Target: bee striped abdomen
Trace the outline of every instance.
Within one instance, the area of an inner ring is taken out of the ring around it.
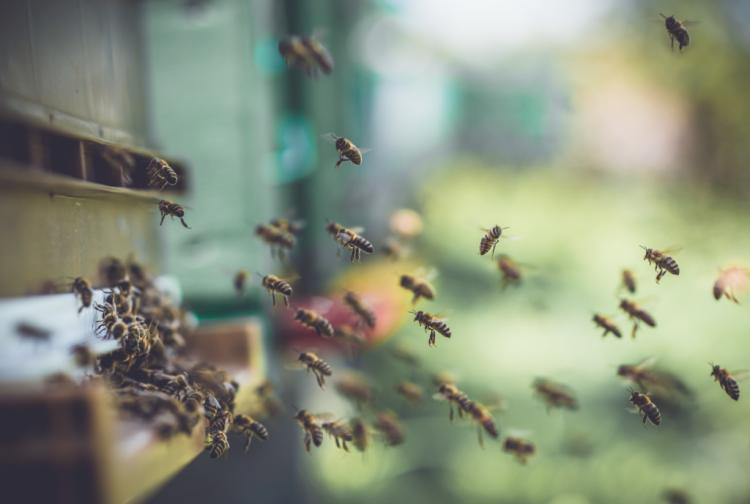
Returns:
[[[324,434],[322,428],[316,424],[311,424],[309,427],[309,431],[312,438],[313,444],[317,447],[321,446],[323,440]]]
[[[436,321],[431,324],[431,328],[440,334],[448,338],[452,337],[451,336],[451,331],[445,322],[440,321]]]
[[[722,386],[729,397],[736,401],[740,398],[740,392],[739,385],[735,379],[731,377],[727,376],[723,381]]]
[[[494,249],[502,233],[502,229],[497,225],[492,228],[484,235],[480,241],[479,251],[480,255],[485,255],[489,252]]]
[[[263,440],[267,440],[269,436],[269,432],[265,426],[259,422],[253,421],[250,428],[254,435]]]
[[[680,269],[678,264],[675,259],[669,256],[666,256],[658,262],[658,266],[662,268],[672,274],[676,275],[680,275]]]
[[[658,408],[653,403],[649,402],[642,407],[643,412],[650,422],[651,421],[654,425],[660,425],[661,421],[661,414]]]
[[[311,366],[325,376],[332,376],[332,369],[330,365],[326,362],[322,360],[318,360]]]

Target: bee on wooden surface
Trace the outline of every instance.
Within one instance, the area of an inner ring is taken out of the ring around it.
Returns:
[[[627,269],[623,269],[621,273],[621,287],[627,290],[631,294],[635,294],[637,289],[637,284],[636,280],[635,275],[631,270]]]
[[[74,361],[78,367],[93,367],[96,360],[96,356],[88,345],[82,343],[71,346],[71,353],[73,357]]]
[[[750,269],[740,266],[729,266],[721,269],[718,277],[713,286],[713,295],[716,300],[720,300],[723,296],[737,304],[740,304],[737,296],[743,294],[747,290],[750,278]]]
[[[210,457],[214,459],[222,457],[229,449],[229,444],[226,432],[221,429],[209,434],[209,441],[207,447]]]
[[[78,310],[78,314],[85,308],[90,307],[92,303],[94,294],[90,282],[82,277],[78,277],[73,280],[72,287],[72,291],[80,301],[81,305]]]
[[[708,364],[712,367],[711,376],[719,383],[721,387],[731,399],[737,401],[740,396],[740,391],[738,382],[726,369],[714,364]]]
[[[263,241],[270,246],[272,258],[278,256],[282,261],[285,257],[285,253],[293,248],[296,242],[296,239],[294,235],[273,226],[261,224],[255,227],[255,233]]]
[[[657,426],[661,424],[661,414],[658,408],[648,394],[631,391],[631,396],[629,400],[640,412],[643,416],[643,423],[645,424],[647,420]]]
[[[329,51],[324,47],[322,43],[312,36],[299,36],[293,35],[279,41],[278,47],[279,51],[288,66],[301,69],[310,77],[316,77],[319,70],[326,74],[330,74],[334,68],[334,61]]]
[[[31,323],[22,321],[16,324],[15,329],[16,333],[21,337],[30,340],[30,341],[43,342],[49,341],[52,331],[49,330]]]
[[[415,316],[414,321],[417,321],[419,325],[424,327],[425,331],[429,332],[428,346],[436,346],[436,332],[447,338],[451,338],[452,332],[445,322],[445,320],[439,318],[435,315],[420,310],[416,312],[412,312]]]
[[[640,322],[642,322],[651,327],[656,327],[656,322],[652,315],[646,311],[633,301],[625,299],[622,299],[619,305],[620,308],[627,314],[633,325],[631,333],[631,337],[634,339],[639,328]]]
[[[352,373],[347,373],[339,378],[335,384],[336,391],[345,398],[355,403],[359,410],[363,405],[371,403],[373,396],[371,387],[363,375]]]
[[[161,191],[168,186],[175,186],[178,182],[178,176],[174,169],[164,160],[159,158],[152,158],[147,167],[148,182],[151,187],[159,187],[160,192]]]
[[[688,386],[677,376],[667,371],[654,368],[655,358],[649,357],[636,364],[623,364],[617,367],[617,375],[635,385],[643,392],[649,390],[660,396],[669,397],[679,396],[689,398],[692,396],[692,392]]]
[[[373,424],[373,426],[382,436],[386,445],[389,446],[394,446],[402,444],[404,442],[405,436],[404,430],[395,413],[391,412],[381,412],[377,414],[376,419]]]
[[[127,269],[125,264],[119,259],[115,257],[104,257],[98,264],[99,276],[103,284],[110,287],[114,287],[121,281],[127,277]]]
[[[295,320],[304,326],[315,331],[317,335],[327,338],[333,337],[334,333],[333,327],[328,320],[313,310],[300,308],[296,310]]]
[[[295,418],[302,429],[304,433],[304,438],[303,442],[306,451],[310,453],[311,443],[318,447],[322,444],[323,438],[323,431],[321,426],[317,417],[306,410],[303,409],[298,411],[294,418]]]
[[[298,361],[305,365],[307,371],[312,371],[320,388],[323,388],[325,383],[325,377],[330,377],[332,374],[332,368],[327,362],[321,359],[313,352],[303,352],[299,354]]]
[[[478,438],[480,447],[483,447],[483,431],[496,440],[499,436],[499,432],[489,409],[480,402],[472,400],[465,404],[465,410],[478,425]]]
[[[418,274],[413,275],[405,274],[400,276],[399,284],[403,288],[413,293],[412,301],[412,305],[414,305],[421,299],[434,300],[436,295],[436,291],[430,281],[436,274],[435,270],[431,270],[427,275],[423,277]]]
[[[503,444],[503,451],[513,454],[520,464],[526,464],[528,457],[534,455],[535,451],[535,447],[533,443],[518,437],[507,437]]]
[[[339,156],[335,166],[338,167],[344,162],[350,161],[355,165],[360,165],[363,160],[363,153],[367,153],[369,149],[361,149],[354,144],[350,139],[344,137],[340,137],[332,133],[330,133],[323,136],[328,140],[334,143]]]
[[[504,289],[510,285],[518,286],[522,280],[522,272],[518,263],[517,263],[506,254],[501,254],[498,258],[497,262],[499,270],[501,273],[502,288]]]
[[[283,299],[284,305],[288,307],[289,305],[288,297],[292,295],[293,291],[290,283],[289,282],[269,273],[268,275],[262,276],[261,283],[264,288],[272,295],[272,305],[276,306],[276,296],[277,294]]]
[[[267,428],[261,423],[249,416],[242,414],[234,415],[233,422],[233,428],[242,434],[246,437],[245,452],[248,451],[254,436],[264,441],[268,439],[269,435]]]
[[[285,217],[278,217],[270,220],[270,225],[284,232],[289,233],[296,236],[300,235],[304,229],[305,225],[305,221],[301,220],[291,220]]]
[[[678,264],[675,259],[668,254],[677,249],[663,250],[665,251],[640,246],[645,250],[644,258],[648,263],[654,265],[655,271],[657,272],[656,281],[657,283],[668,273],[678,276],[680,273],[680,269]]]
[[[579,406],[578,401],[571,389],[566,386],[540,377],[533,382],[533,387],[537,395],[545,404],[548,412],[552,408],[559,408],[571,410],[577,410]]]
[[[678,21],[674,16],[666,16],[660,12],[660,16],[664,19],[665,27],[670,39],[671,48],[673,51],[675,41],[677,41],[679,47],[679,51],[682,51],[684,47],[688,46],[690,42],[690,38],[687,30],[685,27],[685,22]]]
[[[407,381],[401,381],[396,387],[396,392],[410,402],[414,404],[421,402],[423,398],[423,391],[421,387],[415,383]]]
[[[491,228],[481,228],[485,233],[480,240],[479,251],[479,255],[485,255],[491,251],[493,259],[496,246],[502,235],[504,229],[509,229],[506,227],[502,227],[498,225],[495,225]]]
[[[358,324],[361,323],[370,328],[374,328],[376,323],[376,315],[362,300],[357,294],[351,291],[347,291],[343,297],[344,302],[358,318]]]
[[[468,397],[465,393],[452,383],[443,383],[438,386],[438,393],[433,397],[438,400],[444,400],[449,402],[449,419],[452,421],[454,417],[454,404],[458,412],[459,417],[463,417],[464,413],[468,413],[472,401]]]
[[[173,218],[178,217],[184,228],[191,229],[189,225],[188,226],[184,219],[185,213],[184,208],[180,205],[176,203],[171,202],[167,200],[159,200],[159,209],[161,216],[160,226],[162,225],[164,220],[167,215]]]
[[[601,337],[606,337],[610,333],[614,335],[615,337],[620,338],[622,337],[622,333],[615,323],[609,318],[603,315],[599,314],[594,314],[593,319],[592,319],[596,326],[601,327],[604,331]]]
[[[346,423],[342,421],[323,422],[321,427],[327,434],[334,438],[337,448],[342,448],[346,451],[349,451],[347,444],[347,442],[353,442],[353,434],[350,426]]]
[[[358,451],[365,452],[369,444],[369,431],[367,426],[363,419],[356,417],[350,420],[350,424],[352,435],[352,440],[353,444]]]

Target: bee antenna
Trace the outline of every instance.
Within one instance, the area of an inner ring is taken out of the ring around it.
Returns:
[[[644,245],[639,245],[642,249],[647,250],[647,247],[643,246]]]

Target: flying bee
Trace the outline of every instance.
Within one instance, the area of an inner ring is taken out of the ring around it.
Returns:
[[[310,56],[316,63],[318,68],[323,71],[323,73],[328,74],[332,73],[334,66],[334,61],[332,56],[326,47],[317,39],[311,36],[302,37],[302,43],[307,50]]]
[[[532,385],[537,395],[545,404],[548,412],[552,408],[560,408],[572,410],[577,410],[579,406],[578,401],[572,391],[566,386],[543,378],[539,378],[534,381]]]
[[[494,259],[494,254],[496,246],[502,235],[503,230],[508,229],[507,227],[502,227],[498,225],[495,225],[491,228],[481,228],[485,233],[480,240],[479,251],[479,255],[485,255],[492,250],[492,256]]]
[[[497,264],[502,276],[502,285],[503,289],[510,285],[518,286],[522,280],[522,272],[518,263],[517,263],[506,254],[502,254],[498,257]]]
[[[369,433],[368,428],[364,421],[358,417],[350,419],[350,424],[352,436],[352,441],[355,447],[358,451],[363,452],[367,449],[369,442]]]
[[[418,312],[409,312],[415,315],[414,321],[417,321],[419,325],[424,327],[425,331],[429,332],[428,346],[436,346],[436,332],[447,338],[451,338],[452,334],[450,329],[446,324],[444,319],[440,319],[435,315],[419,310]]]
[[[655,369],[653,365],[656,359],[649,357],[636,364],[623,364],[617,367],[617,375],[635,385],[643,392],[647,390],[654,392],[657,396],[670,398],[677,396],[688,398],[692,397],[692,391],[679,377],[665,370]]]
[[[310,453],[311,443],[318,447],[322,444],[323,438],[323,431],[321,426],[317,417],[306,410],[303,409],[298,411],[294,417],[304,432],[304,438],[303,442],[306,451]]]
[[[415,383],[407,381],[401,381],[396,387],[396,392],[410,402],[414,404],[421,402],[423,397],[423,391],[421,387]]]
[[[95,364],[96,356],[89,346],[83,343],[71,346],[71,353],[77,366],[82,368],[87,367],[91,367]]]
[[[283,406],[278,398],[274,393],[273,389],[273,385],[269,380],[265,380],[255,388],[255,392],[261,403],[264,416],[276,416],[282,412]]]
[[[609,318],[603,315],[599,314],[594,314],[593,319],[592,319],[596,326],[601,327],[604,331],[601,337],[606,337],[610,333],[614,335],[615,337],[620,338],[622,337],[622,333],[615,323]]]
[[[261,285],[272,295],[272,305],[276,306],[276,295],[278,294],[283,299],[284,305],[288,307],[289,305],[288,297],[292,295],[293,291],[290,283],[272,274],[269,274],[261,277]]]
[[[643,416],[643,423],[645,424],[647,420],[657,426],[661,424],[661,414],[658,408],[648,394],[631,391],[631,395],[629,400],[640,412]]]
[[[452,383],[443,383],[438,386],[438,393],[433,396],[436,400],[445,400],[449,402],[449,419],[452,421],[454,417],[454,404],[458,412],[459,417],[463,417],[464,412],[468,413],[471,401],[465,393]]]
[[[638,330],[640,322],[642,322],[651,327],[656,327],[656,322],[652,315],[646,311],[633,301],[623,298],[620,303],[619,306],[629,317],[633,324],[631,336],[634,339]]]
[[[437,272],[433,269],[424,277],[420,276],[419,273],[414,275],[405,274],[400,276],[399,284],[403,288],[413,293],[412,301],[412,305],[414,305],[422,298],[429,300],[434,300],[436,295],[436,290],[430,282]]]
[[[261,224],[255,227],[255,234],[271,248],[271,253],[272,257],[278,257],[283,260],[285,256],[285,252],[291,250],[297,241],[294,235],[273,226]]]
[[[369,149],[361,149],[355,145],[352,141],[347,138],[338,136],[332,133],[330,133],[323,136],[328,140],[334,143],[339,156],[335,166],[338,167],[344,162],[349,161],[356,165],[360,165],[363,160],[363,153],[367,153]]]
[[[147,167],[148,182],[151,187],[159,187],[159,191],[161,191],[168,186],[175,186],[178,182],[178,176],[174,169],[164,160],[159,158],[152,158]]]
[[[347,373],[339,378],[335,384],[336,391],[345,398],[355,403],[359,410],[363,404],[368,404],[372,401],[373,397],[372,389],[366,379],[361,375],[353,373]]]
[[[674,258],[668,255],[672,250],[666,250],[662,251],[641,246],[645,252],[643,259],[654,266],[657,273],[656,280],[657,284],[665,276],[667,272],[677,276],[680,274],[680,269],[678,264]]]
[[[320,388],[324,388],[325,381],[325,377],[330,377],[332,374],[332,368],[327,362],[321,359],[313,352],[303,352],[299,354],[298,361],[305,365],[307,371],[312,371]]]
[[[711,375],[715,381],[719,382],[721,387],[731,399],[737,401],[740,396],[740,391],[738,382],[726,369],[714,364],[709,364],[712,368]]]
[[[169,216],[172,218],[178,217],[184,228],[191,229],[189,225],[188,226],[184,219],[185,213],[184,208],[180,205],[176,203],[171,202],[167,200],[159,200],[159,209],[161,216],[160,226],[162,225],[165,218]]]
[[[465,404],[465,410],[478,425],[478,438],[480,447],[483,447],[483,431],[487,432],[493,439],[497,439],[499,436],[499,432],[489,409],[480,402],[472,400]]]
[[[407,247],[402,244],[396,239],[392,237],[388,237],[385,242],[380,248],[381,251],[385,256],[394,261],[398,261],[403,259],[407,257],[409,251]]]
[[[329,435],[334,438],[337,448],[342,448],[346,451],[349,451],[347,444],[347,442],[353,442],[353,435],[351,427],[346,423],[342,421],[323,422],[321,427]]]
[[[296,310],[295,320],[304,326],[315,331],[317,335],[327,338],[333,337],[334,333],[333,327],[328,320],[313,310],[300,308]]]
[[[355,292],[347,291],[343,297],[344,302],[358,318],[358,324],[361,323],[372,329],[375,327],[376,321],[376,315],[362,300]]]
[[[621,288],[625,288],[630,294],[636,294],[637,285],[635,275],[631,270],[627,269],[623,269],[621,273]]]
[[[254,436],[264,441],[268,439],[269,435],[267,428],[261,423],[249,416],[242,414],[234,415],[233,422],[233,428],[246,436],[245,451],[248,451]]]
[[[732,301],[737,304],[740,304],[737,296],[742,294],[747,290],[750,278],[750,269],[740,266],[729,266],[721,269],[718,277],[713,286],[713,295],[716,300],[720,300],[722,296]]]
[[[665,27],[670,39],[671,48],[673,51],[675,41],[677,41],[679,47],[679,51],[682,51],[684,47],[688,46],[690,42],[690,38],[687,30],[685,27],[685,22],[678,21],[674,16],[666,16],[660,12],[660,16],[664,19]]]
[[[339,233],[338,238],[344,248],[349,248],[351,251],[350,262],[356,262],[360,261],[362,253],[371,254],[374,252],[374,246],[369,240],[353,231],[352,229],[345,229]]]
[[[278,45],[279,52],[284,59],[288,66],[298,68],[304,71],[309,77],[313,77],[317,76],[318,70],[322,70],[324,74],[330,74],[333,70],[334,66],[334,62],[332,57],[328,50],[315,38],[311,36],[299,36],[293,35],[281,40]]]
[[[234,289],[239,296],[244,295],[247,281],[249,275],[247,271],[243,270],[239,270],[234,274],[233,279],[233,285]]]
[[[73,280],[72,287],[72,291],[79,299],[81,303],[78,313],[80,313],[83,309],[92,306],[93,294],[94,294],[89,281],[82,277],[78,277]]]
[[[503,444],[503,451],[513,454],[521,464],[526,464],[528,457],[532,456],[535,452],[535,448],[534,444],[519,437],[508,437]]]
[[[405,438],[404,429],[394,412],[381,412],[377,414],[376,419],[373,424],[373,426],[382,436],[387,446],[395,446],[403,443]]]
[[[287,218],[283,217],[278,217],[271,220],[270,223],[271,226],[275,227],[284,232],[289,233],[295,236],[299,236],[304,229],[305,225],[305,221],[301,220],[291,220]]]

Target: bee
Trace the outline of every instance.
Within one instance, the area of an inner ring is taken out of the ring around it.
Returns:
[[[333,327],[328,320],[314,311],[313,310],[300,308],[296,310],[295,319],[302,325],[315,331],[318,336],[327,337],[325,338],[333,337],[334,333]]]
[[[729,266],[721,270],[718,278],[713,285],[713,295],[716,300],[720,300],[722,296],[739,305],[739,301],[737,295],[744,293],[747,289],[750,278],[750,269],[739,266]]]
[[[302,69],[308,76],[313,77],[317,75],[318,69],[322,70],[325,74],[329,74],[333,71],[334,63],[332,56],[324,46],[316,39],[310,36],[305,37],[295,36],[290,36],[280,41],[278,47],[280,54],[284,59],[288,66]]]
[[[271,247],[271,253],[272,257],[278,257],[283,260],[285,256],[285,252],[291,250],[297,241],[294,235],[273,226],[260,224],[255,229],[255,234]]]
[[[445,400],[449,402],[449,419],[452,421],[454,417],[454,404],[458,412],[459,417],[463,417],[464,412],[468,413],[471,401],[465,393],[452,383],[443,383],[438,386],[438,393],[433,398],[440,400]]]
[[[548,412],[552,408],[562,408],[572,410],[577,410],[579,406],[578,401],[572,391],[564,385],[547,380],[548,379],[539,378],[533,382],[533,387],[537,395],[545,404]]]
[[[352,441],[355,447],[358,451],[363,452],[367,449],[369,442],[369,435],[368,428],[364,421],[358,417],[350,419],[350,424],[352,436]]]
[[[521,464],[526,464],[528,457],[532,456],[535,452],[535,448],[534,444],[518,437],[508,437],[503,444],[503,451],[513,454]]]
[[[388,237],[380,249],[383,254],[390,259],[394,261],[398,261],[407,257],[408,253],[407,248],[394,238]]]
[[[690,42],[690,38],[684,23],[679,21],[673,16],[666,16],[660,12],[661,17],[664,19],[666,29],[670,38],[671,48],[673,51],[675,41],[677,41],[679,47],[679,51],[682,51],[684,47],[688,46]]]
[[[290,220],[284,217],[278,217],[270,220],[270,225],[284,232],[289,233],[295,236],[299,236],[302,232],[305,226],[305,222],[301,220]]]
[[[350,262],[356,262],[360,261],[362,253],[371,254],[374,252],[374,246],[368,239],[358,234],[353,229],[345,229],[339,233],[339,240],[342,244],[344,248],[349,248],[351,251]]]
[[[249,416],[242,414],[234,415],[233,422],[233,428],[246,436],[245,451],[246,453],[248,451],[254,436],[264,441],[268,439],[269,435],[267,428],[261,423]]]
[[[592,319],[595,324],[596,325],[604,330],[602,337],[606,337],[608,333],[612,333],[615,337],[620,338],[622,337],[622,333],[615,323],[609,318],[603,315],[599,314],[594,314],[593,319]]]
[[[726,369],[714,364],[709,364],[712,368],[711,375],[715,381],[718,381],[721,387],[731,399],[737,401],[740,396],[740,391],[738,382],[736,380]]]
[[[143,289],[153,283],[153,280],[147,270],[139,263],[134,260],[131,253],[131,256],[126,260],[127,275],[132,281],[136,287]]]
[[[345,303],[359,319],[358,323],[362,323],[371,329],[375,327],[376,321],[376,314],[367,306],[364,303],[356,293],[348,291],[345,294],[343,299]]]
[[[396,415],[391,412],[382,412],[377,414],[377,416],[373,426],[382,435],[387,446],[394,446],[402,444],[404,442],[405,436],[404,430]]]
[[[304,438],[303,442],[306,451],[310,453],[311,443],[318,447],[322,444],[323,438],[323,430],[317,418],[306,410],[303,409],[298,411],[294,418],[297,420],[304,433]]]
[[[422,388],[418,385],[412,382],[406,381],[401,381],[396,387],[397,393],[412,403],[418,403],[422,401],[423,396],[423,392]]]
[[[159,158],[152,158],[147,167],[148,182],[151,187],[158,187],[161,192],[166,186],[175,186],[178,182],[178,176],[174,169],[164,160]]]
[[[307,50],[310,56],[316,63],[318,67],[327,75],[333,72],[334,66],[334,61],[332,56],[325,46],[317,39],[311,36],[302,37],[302,43]]]
[[[465,411],[478,423],[478,438],[480,447],[483,447],[483,430],[493,438],[496,439],[499,437],[499,432],[489,409],[480,402],[472,400],[465,404]]]
[[[298,361],[306,366],[307,371],[312,371],[320,388],[323,388],[325,383],[325,377],[330,377],[332,374],[332,368],[328,363],[321,359],[313,352],[303,352],[299,354]]]
[[[692,397],[692,392],[688,386],[678,377],[671,373],[663,370],[659,370],[652,367],[655,359],[651,358],[647,358],[636,364],[623,364],[617,367],[617,375],[636,385],[642,391],[650,390],[661,392],[657,395],[669,396],[680,395],[687,398]]]
[[[341,421],[334,421],[330,422],[324,422],[321,426],[324,431],[332,437],[334,438],[337,448],[342,448],[346,451],[349,451],[347,444],[347,442],[353,442],[353,435],[351,427],[348,424]]]
[[[634,302],[626,299],[622,299],[619,306],[629,317],[633,323],[633,327],[631,333],[631,337],[634,339],[638,330],[640,322],[642,322],[651,327],[656,327],[656,322],[652,315],[647,312]]]
[[[96,356],[88,345],[84,344],[76,344],[71,347],[71,353],[77,366],[82,367],[91,367],[95,364]]]
[[[629,400],[640,412],[643,416],[643,423],[645,424],[648,419],[653,424],[657,426],[661,424],[661,414],[658,408],[648,394],[631,391],[631,395]]]
[[[185,222],[184,217],[185,213],[184,208],[180,205],[176,203],[171,202],[167,200],[159,200],[159,209],[161,216],[160,226],[162,225],[164,220],[166,216],[170,216],[171,218],[178,217],[184,228],[191,229],[189,225]]]
[[[657,284],[665,276],[667,272],[677,276],[680,274],[680,269],[678,264],[674,258],[668,255],[669,251],[662,251],[641,246],[645,251],[644,258],[649,264],[653,264],[657,273],[656,280]]]
[[[332,133],[328,133],[330,134],[324,135],[328,140],[333,142],[337,151],[338,151],[339,157],[335,166],[339,167],[342,163],[347,161],[351,162],[355,165],[360,165],[363,160],[363,153],[368,151],[365,149],[361,149],[355,145],[352,141],[347,138],[338,136]]]
[[[71,289],[75,296],[79,298],[81,305],[78,310],[78,314],[85,308],[91,307],[94,293],[92,289],[91,284],[88,280],[82,277],[78,277],[73,280]]]
[[[401,345],[393,345],[389,350],[390,355],[394,358],[412,367],[416,367],[419,366],[419,359],[415,353],[405,347]]]
[[[520,285],[522,278],[522,273],[518,264],[505,254],[501,254],[498,258],[497,263],[502,276],[502,285],[503,289],[510,285]]]
[[[43,341],[49,341],[52,332],[49,330],[32,324],[27,322],[19,322],[15,328],[16,333],[20,336],[27,339],[40,342]]]
[[[635,294],[637,286],[635,275],[631,270],[627,269],[623,269],[621,273],[621,287],[626,289],[630,294]]]
[[[436,346],[436,332],[447,338],[451,338],[451,329],[446,325],[445,321],[432,314],[419,310],[418,312],[409,312],[415,315],[414,321],[417,321],[419,325],[424,327],[425,331],[429,332],[428,346]]]
[[[413,295],[412,300],[412,305],[414,305],[422,298],[433,301],[436,295],[436,290],[428,280],[417,276],[404,274],[400,278],[400,286],[412,292]]]
[[[272,305],[275,306],[276,294],[280,295],[284,302],[284,305],[288,307],[289,305],[288,297],[292,295],[293,291],[290,283],[272,274],[269,274],[262,277],[261,281],[262,285],[272,296]]]
[[[244,270],[238,270],[234,275],[233,279],[233,283],[234,289],[240,296],[244,294],[247,281],[248,277],[248,272]]]
[[[209,450],[210,457],[213,459],[219,458],[223,456],[229,448],[229,444],[226,432],[221,429],[209,434],[209,442],[206,449]]]
[[[121,281],[127,277],[127,270],[125,264],[119,259],[115,257],[106,257],[99,262],[98,270],[99,268],[99,275],[105,286],[116,286]]]
[[[372,400],[372,390],[370,386],[364,378],[358,374],[348,373],[337,380],[335,387],[337,392],[347,399],[354,402],[359,409],[365,404],[369,404]]]
[[[492,250],[492,257],[494,258],[495,249],[498,242],[502,235],[503,230],[509,228],[496,225],[489,229],[483,227],[482,229],[485,233],[480,240],[479,251],[479,255],[485,255]]]

